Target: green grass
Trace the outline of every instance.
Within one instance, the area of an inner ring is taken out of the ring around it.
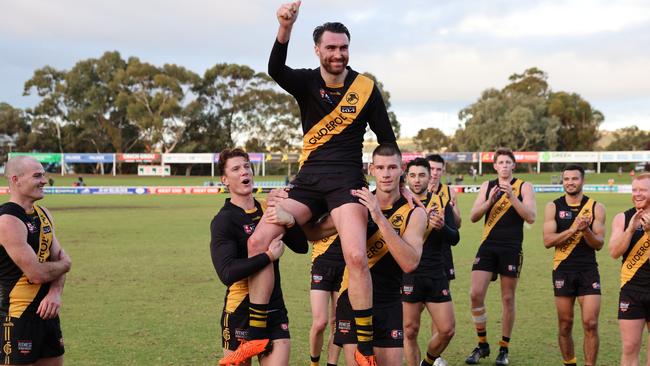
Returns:
[[[62,323],[67,348],[66,363],[72,365],[214,365],[221,354],[219,322],[225,288],[216,277],[209,255],[209,222],[223,203],[224,195],[205,196],[48,196],[43,203],[54,213],[57,236],[73,259],[73,268],[68,276],[63,298]],[[511,344],[511,365],[561,365],[561,358],[556,340],[557,327],[551,280],[552,251],[544,249],[541,240],[542,211],[545,203],[557,195],[539,194],[537,223],[525,230],[524,265],[517,296],[517,318]],[[457,273],[452,289],[457,321],[456,334],[444,356],[452,364],[460,365],[477,340],[470,318],[468,293],[470,269],[481,233],[481,224],[471,224],[467,216],[475,195],[459,195],[459,202],[463,216],[460,244],[454,249]],[[289,310],[293,346],[291,365],[308,365],[308,330],[310,326],[308,256],[286,251],[281,266],[285,299]],[[606,248],[598,253],[603,291],[600,325],[601,345],[599,365],[618,365],[620,339],[617,324],[618,270],[620,262],[609,258]],[[488,340],[496,348],[500,334],[500,301],[498,284],[492,283],[488,293]],[[604,203],[608,210],[607,225],[608,233],[612,216],[630,206],[629,195],[593,194],[594,198]],[[578,320],[573,328],[579,362],[583,362],[581,325]],[[419,345],[424,348],[430,323],[425,315]]]
[[[49,173],[49,175],[55,182],[55,186],[71,186],[76,181],[78,176],[82,176],[87,185],[94,186],[201,186],[210,181],[218,182],[220,177],[200,176],[180,176],[158,177],[143,177],[135,175],[120,175],[114,176],[108,175],[71,175],[61,176],[54,173]],[[592,173],[587,175],[586,180],[587,184],[606,184],[610,178],[615,180],[615,184],[630,184],[631,180],[628,174],[624,174],[620,176],[616,173],[604,173],[598,174]],[[551,184],[554,175],[559,177],[560,172],[543,172],[539,174],[529,173],[516,174],[516,176],[535,184]],[[470,176],[465,175],[463,184],[471,185],[480,183],[486,180],[493,179],[495,175],[485,175],[481,177],[477,177],[477,182],[473,181]],[[260,176],[255,178],[259,181],[284,181],[286,176],[280,175],[269,175],[264,177]],[[451,176],[452,181],[455,176]],[[443,178],[443,182],[447,178]]]

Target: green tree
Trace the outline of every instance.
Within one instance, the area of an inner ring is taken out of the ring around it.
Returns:
[[[22,109],[12,107],[9,103],[0,102],[0,159],[2,162],[6,161],[9,152],[14,151],[25,151],[27,139],[30,129],[27,116]]]
[[[499,146],[506,146],[514,150],[592,150],[598,136],[597,129],[603,118],[601,113],[591,108],[590,104],[574,93],[552,92],[547,82],[547,74],[536,68],[529,68],[522,73],[509,76],[510,83],[500,90],[494,88],[485,90],[478,101],[459,111],[459,119],[464,122],[464,127],[459,129],[455,134],[452,148],[466,151],[491,150]]]
[[[367,72],[363,74],[368,77],[374,81],[381,94],[388,113],[388,116],[396,138],[399,138],[401,134],[401,125],[397,118],[396,114],[391,109],[390,93],[385,89],[383,83],[377,80],[377,78],[372,74]]]
[[[450,142],[450,138],[437,128],[428,128],[424,129],[420,129],[415,137],[414,136],[413,142],[415,143],[419,150],[426,151],[440,151],[443,147],[448,147]]]
[[[650,150],[650,131],[641,130],[636,126],[631,126],[616,130],[613,134],[613,140],[606,148],[606,150],[615,151],[640,150]]]

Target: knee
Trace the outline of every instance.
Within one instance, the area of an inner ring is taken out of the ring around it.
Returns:
[[[319,319],[315,319],[312,323],[312,331],[313,331],[317,333],[323,333],[325,330],[328,324],[328,322],[324,320]]]
[[[449,341],[454,337],[455,333],[455,328],[452,324],[451,326],[440,328],[438,330],[438,335],[441,339],[442,340]]]
[[[622,341],[622,345],[623,353],[627,355],[635,355],[639,352],[641,339],[625,339]]]
[[[559,332],[560,336],[570,336],[572,331],[573,322],[573,318],[564,318],[559,320]]]
[[[251,256],[265,252],[268,248],[268,243],[266,243],[262,240],[261,240],[260,236],[254,235],[253,235],[248,239],[247,243],[248,255]]]
[[[502,302],[505,308],[510,309],[514,309],[515,305],[515,298],[514,294],[503,294],[502,297]]]
[[[470,299],[473,305],[474,304],[483,304],[484,298],[485,297],[484,293],[473,288],[471,288],[470,291]]]
[[[419,331],[419,325],[414,323],[405,323],[404,326],[404,337],[408,340],[412,340],[417,339],[417,338]]]
[[[588,319],[584,321],[583,322],[583,327],[586,334],[597,334],[598,328],[598,323],[597,319]]]
[[[349,270],[354,271],[362,271],[363,269],[367,269],[368,264],[367,261],[367,257],[365,251],[356,249],[350,250],[345,256],[345,261],[347,266]]]

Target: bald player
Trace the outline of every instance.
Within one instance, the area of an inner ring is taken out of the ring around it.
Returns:
[[[59,317],[62,293],[66,274],[71,268],[71,260],[63,250],[55,235],[53,219],[48,210],[34,203],[44,197],[43,188],[47,182],[44,169],[40,163],[31,157],[19,156],[9,160],[6,166],[5,174],[8,180],[10,195],[9,201],[0,206],[0,314],[3,318],[3,330],[2,347],[0,351],[0,365],[25,365],[54,366],[63,365],[64,346]]]

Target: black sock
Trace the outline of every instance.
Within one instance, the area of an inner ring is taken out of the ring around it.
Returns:
[[[358,345],[357,346],[359,352],[365,356],[369,356],[373,354],[373,336],[372,313],[372,308],[369,309],[353,310],[355,319],[356,333]]]
[[[263,339],[268,338],[267,329],[268,304],[257,304],[249,303],[249,339]]]

